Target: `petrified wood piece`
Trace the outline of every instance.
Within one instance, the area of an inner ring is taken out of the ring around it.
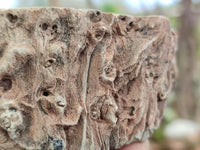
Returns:
[[[27,9],[0,10],[0,150],[15,150],[104,150],[115,149],[134,141],[141,141],[147,139],[152,133],[154,129],[158,127],[162,116],[167,97],[172,87],[176,72],[175,64],[176,36],[171,30],[169,20],[163,17],[154,16],[150,17],[135,17],[118,15],[91,10],[81,10],[61,8],[32,8]]]

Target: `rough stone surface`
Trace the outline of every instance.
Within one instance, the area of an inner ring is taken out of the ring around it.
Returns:
[[[152,133],[154,129],[158,127],[163,113],[167,97],[171,89],[176,73],[175,61],[176,41],[176,35],[171,29],[168,19],[159,16],[145,17],[138,17],[117,15],[93,10],[81,10],[61,8],[30,8],[28,9],[0,10],[0,150],[7,150],[104,150],[115,149],[134,141],[141,141],[147,139]]]

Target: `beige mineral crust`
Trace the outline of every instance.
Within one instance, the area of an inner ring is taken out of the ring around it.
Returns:
[[[24,9],[12,9],[0,10],[0,150],[106,150],[119,148],[125,144],[136,141],[142,141],[148,138],[159,125],[162,117],[167,97],[172,87],[176,74],[176,64],[175,60],[176,44],[176,34],[172,31],[168,18],[157,16],[144,17],[126,16],[102,12],[94,10],[81,10],[65,8],[28,8]]]

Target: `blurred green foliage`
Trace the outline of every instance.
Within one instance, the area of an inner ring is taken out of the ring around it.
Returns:
[[[164,114],[162,123],[160,127],[156,130],[155,130],[153,135],[152,138],[153,140],[157,142],[161,142],[165,140],[165,134],[164,132],[166,127],[169,123],[177,118],[177,114],[176,113],[171,107],[167,107]]]
[[[177,30],[179,26],[180,20],[178,17],[170,17],[169,19],[172,27]]]
[[[197,27],[198,27],[197,30],[196,34],[198,41],[198,46],[197,53],[197,57],[200,61],[200,35],[199,37],[200,33],[200,22],[199,20]]]
[[[165,129],[169,123],[176,119],[178,116],[175,110],[176,109],[172,109],[174,108],[172,107],[175,101],[175,98],[176,96],[174,92],[172,92],[169,96],[168,101],[167,99],[168,105],[166,108],[164,113],[162,122],[160,126],[156,131],[155,129],[153,136],[152,135],[152,140],[156,141],[157,142],[163,142],[165,139],[165,132],[164,134]]]
[[[115,13],[119,14],[120,12],[118,7],[117,4],[109,3],[105,3],[102,7],[102,11],[106,12]]]

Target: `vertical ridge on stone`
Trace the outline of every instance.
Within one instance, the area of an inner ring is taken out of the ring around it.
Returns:
[[[142,141],[148,138],[159,125],[162,117],[167,97],[172,87],[176,74],[176,62],[175,58],[176,46],[176,35],[171,29],[168,19],[158,16],[142,17],[126,16],[108,13],[104,13],[94,10],[80,10],[65,8],[29,8],[25,9],[12,9],[0,10],[0,123],[0,149],[13,150],[31,149],[46,150],[89,150],[106,150],[118,148],[125,144],[136,141]]]

